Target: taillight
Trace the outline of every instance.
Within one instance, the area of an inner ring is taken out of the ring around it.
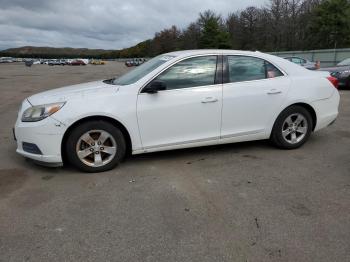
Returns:
[[[337,78],[330,76],[328,76],[327,79],[332,83],[335,88],[339,88],[338,87],[339,82]]]

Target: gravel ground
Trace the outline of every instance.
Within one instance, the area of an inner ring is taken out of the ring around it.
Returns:
[[[68,167],[62,168],[46,168],[35,165],[15,153],[15,144],[12,138],[11,128],[14,124],[18,108],[22,100],[33,93],[66,85],[108,78],[122,73],[127,70],[122,63],[111,62],[104,66],[69,67],[38,65],[28,68],[21,64],[0,64],[0,145],[0,262],[17,261],[189,261],[193,262],[216,261],[350,261],[350,91],[341,91],[341,101],[340,116],[334,125],[312,135],[308,143],[300,149],[291,151],[278,150],[263,141],[197,148],[132,156],[116,169],[102,174],[85,174]]]

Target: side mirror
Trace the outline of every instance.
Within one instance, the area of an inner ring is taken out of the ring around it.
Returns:
[[[165,82],[159,80],[155,80],[148,84],[142,91],[142,93],[146,93],[153,94],[157,93],[159,91],[166,90],[166,86]]]

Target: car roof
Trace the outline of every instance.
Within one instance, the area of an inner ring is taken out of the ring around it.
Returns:
[[[229,54],[239,54],[246,55],[256,53],[261,53],[258,51],[250,51],[234,50],[216,49],[199,49],[195,50],[190,50],[176,51],[168,53],[167,54],[167,55],[180,56],[194,55],[209,54],[224,54],[222,53]]]

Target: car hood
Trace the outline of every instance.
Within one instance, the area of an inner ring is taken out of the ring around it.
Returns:
[[[348,70],[350,70],[350,66],[336,66],[334,67],[321,68],[318,70],[322,71],[335,72],[340,72]]]
[[[114,93],[120,89],[116,86],[105,83],[101,80],[102,81],[97,81],[80,84],[68,86],[47,91],[39,93],[29,97],[28,100],[32,105],[36,105],[52,103],[61,102],[65,102],[72,99],[77,99],[90,96],[95,96],[101,94],[107,94],[110,92]]]

